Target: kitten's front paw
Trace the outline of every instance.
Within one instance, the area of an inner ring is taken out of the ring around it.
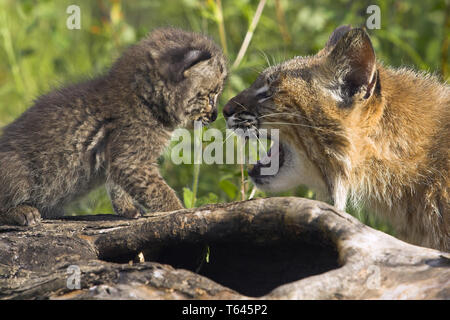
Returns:
[[[185,209],[181,202],[180,201],[177,197],[174,197],[168,201],[160,202],[162,201],[155,201],[148,209],[150,210],[147,212],[169,212],[178,210],[183,209]]]
[[[41,220],[41,216],[39,211],[35,208],[30,206],[22,205],[15,208],[9,210],[5,213],[0,214],[0,222],[7,225],[33,226],[39,224]]]
[[[120,215],[124,217],[129,218],[135,219],[141,217],[142,215],[142,214],[141,210],[137,209],[132,209],[134,210],[127,210],[120,214]]]
[[[141,217],[145,212],[142,209],[132,206],[124,208],[119,208],[113,205],[114,211],[119,215],[126,218],[130,218],[133,219]]]

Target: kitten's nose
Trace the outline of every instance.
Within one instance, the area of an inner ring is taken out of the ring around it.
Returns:
[[[214,109],[211,114],[211,122],[214,122],[217,118],[218,113],[217,109]]]
[[[225,117],[229,117],[233,115],[235,112],[235,105],[236,105],[234,101],[232,100],[231,100],[224,106],[223,110],[223,114]]]

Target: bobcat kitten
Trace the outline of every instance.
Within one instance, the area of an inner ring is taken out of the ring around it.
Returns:
[[[138,217],[144,208],[151,211],[167,211],[181,209],[182,205],[176,195],[159,174],[157,160],[169,141],[171,134],[177,127],[189,125],[196,119],[205,123],[213,121],[218,117],[216,104],[227,73],[225,59],[220,49],[205,36],[175,29],[157,29],[146,38],[126,51],[105,75],[83,83],[56,90],[37,99],[34,105],[20,116],[17,120],[5,128],[0,139],[0,221],[6,224],[33,225],[42,218],[49,218],[63,215],[63,205],[105,182],[115,212],[126,217]]]
[[[232,128],[280,128],[279,172],[270,176],[261,175],[262,164],[258,163],[249,173],[255,185],[265,190],[276,191],[291,188],[301,183],[316,189],[318,199],[333,201],[338,209],[345,210],[347,199],[364,204],[373,211],[391,222],[399,237],[412,243],[448,251],[450,246],[450,87],[432,76],[405,69],[393,69],[378,63],[369,37],[364,30],[343,26],[334,31],[324,49],[314,56],[306,57],[297,57],[263,71],[253,85],[230,100],[223,110],[228,126]]]

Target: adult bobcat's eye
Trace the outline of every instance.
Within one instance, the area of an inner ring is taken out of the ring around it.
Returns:
[[[271,97],[271,96],[268,90],[264,91],[256,95],[256,99],[259,100],[263,100]]]

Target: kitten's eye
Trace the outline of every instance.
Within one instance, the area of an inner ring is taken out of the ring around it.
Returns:
[[[215,103],[213,102],[215,102],[214,99],[215,101],[214,97],[210,96],[209,97],[209,104],[212,106],[214,106]]]

